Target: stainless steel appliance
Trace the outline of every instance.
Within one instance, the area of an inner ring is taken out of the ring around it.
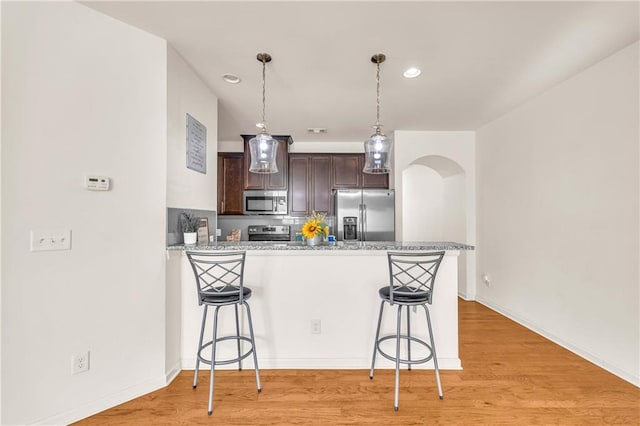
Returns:
[[[335,220],[337,237],[338,241],[395,241],[395,195],[394,190],[378,189],[365,189],[363,190],[336,190],[334,196]]]
[[[278,225],[274,226],[270,225],[248,225],[248,241],[290,241],[290,226],[286,225]]]
[[[287,203],[287,191],[275,191],[253,190],[251,191],[244,191],[243,196],[243,213],[246,215],[257,214],[286,215],[288,210]]]

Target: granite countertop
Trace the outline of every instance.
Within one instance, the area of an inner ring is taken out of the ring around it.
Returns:
[[[215,243],[192,245],[185,245],[181,244],[168,246],[166,250],[280,250],[284,251],[295,250],[413,250],[417,251],[422,250],[474,250],[474,246],[456,242],[443,241],[427,242],[376,241],[368,242],[347,242],[323,243],[317,246],[309,246],[300,241],[280,242],[261,242],[247,241],[235,242],[222,241]]]

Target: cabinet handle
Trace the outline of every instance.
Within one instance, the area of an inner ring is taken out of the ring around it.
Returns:
[[[224,213],[224,201],[221,201],[221,212],[219,213]]]

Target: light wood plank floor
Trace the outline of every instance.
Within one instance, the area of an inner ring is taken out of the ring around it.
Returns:
[[[368,370],[261,370],[263,392],[257,394],[253,370],[216,372],[216,381],[213,416],[207,416],[208,373],[203,371],[197,391],[191,388],[193,371],[183,371],[168,387],[113,408],[77,423],[81,425],[174,425],[181,424],[252,425],[256,424],[299,425],[435,424],[458,425],[602,425],[607,424],[640,425],[640,389],[590,363],[478,303],[459,300],[460,355],[464,371],[441,371],[445,398],[439,401],[433,370],[401,370],[400,407],[398,413],[393,410],[393,370],[377,370],[374,380],[368,379]]]

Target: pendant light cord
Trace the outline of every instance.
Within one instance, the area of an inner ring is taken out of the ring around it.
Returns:
[[[266,63],[264,57],[262,60],[262,66],[263,64],[262,71],[262,104],[263,102],[262,109],[262,118],[263,132],[266,132],[266,121],[265,119],[266,115],[265,110],[266,112],[266,94],[265,96],[266,91],[265,87],[266,83],[265,84],[266,78]]]
[[[380,73],[380,64],[378,61],[377,66],[376,82],[377,100],[377,113],[376,126],[377,130],[379,130],[380,124]]]

